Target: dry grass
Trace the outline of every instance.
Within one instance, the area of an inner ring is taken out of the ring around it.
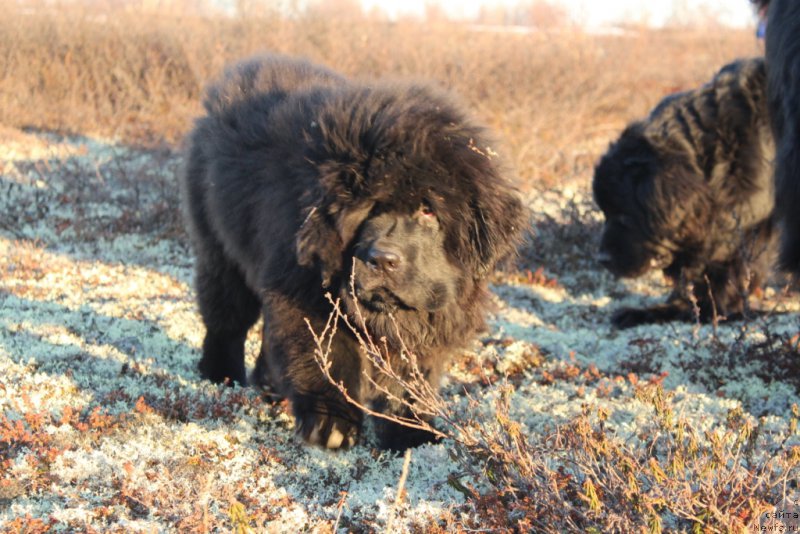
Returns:
[[[7,203],[0,230],[16,239],[2,274],[26,281],[6,284],[5,293],[31,302],[52,301],[71,287],[75,305],[120,300],[102,292],[89,263],[67,258],[42,260],[40,246],[23,246],[22,224],[50,225],[79,242],[136,232],[172,239],[177,233],[173,153],[200,107],[201,87],[228,62],[264,49],[305,56],[355,77],[392,76],[428,79],[454,90],[498,135],[500,145],[529,189],[588,180],[594,161],[626,122],[647,112],[663,95],[704,83],[724,62],[761,52],[750,31],[632,31],[624,37],[594,36],[573,32],[543,32],[520,35],[474,31],[465,25],[407,20],[391,23],[341,10],[309,12],[293,20],[263,11],[243,18],[206,18],[187,6],[168,15],[118,9],[49,8],[0,0],[0,138],[25,135],[4,126],[113,137],[127,144],[165,148],[148,152],[148,164],[165,173],[149,173],[123,152],[91,170],[69,162],[51,170],[34,156],[8,165],[44,183],[57,180],[65,186],[24,197],[19,183],[6,186],[26,202]],[[489,418],[461,418],[479,406],[453,407],[429,389],[409,383],[446,437],[462,473],[447,483],[465,496],[470,514],[420,524],[419,531],[491,529],[498,531],[739,531],[786,495],[787,479],[797,478],[800,456],[796,438],[798,413],[784,414],[792,441],[771,442],[768,422],[732,408],[725,419],[706,426],[677,412],[672,392],[662,386],[661,360],[674,337],[663,331],[631,341],[620,360],[620,377],[529,346],[522,360],[500,368],[465,356],[461,366],[476,366],[480,378],[463,389],[496,387],[499,393]],[[21,417],[0,416],[0,507],[54,485],[53,461],[67,449],[87,449],[151,418],[178,424],[237,419],[266,410],[254,391],[171,391],[163,375],[153,374],[157,393],[129,395],[124,389],[98,398],[100,404],[122,403],[130,409],[112,415],[95,408],[46,410],[19,399]],[[163,470],[141,461],[128,464],[108,481],[108,499],[94,510],[97,525],[143,516],[147,510],[166,524],[185,531],[245,531],[277,521],[291,497],[271,496],[266,504],[238,486],[212,487],[211,463],[229,459],[227,449],[168,459]],[[602,281],[565,276],[585,267],[595,224],[578,204],[564,207],[566,224],[539,218],[536,241],[521,256],[526,271],[517,281],[551,291],[593,292]],[[688,366],[711,393],[717,391],[722,370],[757,360],[797,388],[798,336],[753,325],[765,338],[759,342],[680,339]],[[526,433],[511,413],[513,387],[523,382],[546,386],[567,384],[586,409],[545,433]],[[611,395],[643,405],[648,418],[626,442],[618,436],[602,402]],[[245,479],[272,472],[273,464],[297,459],[260,441],[247,450],[258,454]],[[11,531],[45,532],[56,520],[20,515],[4,526]],[[117,350],[131,352],[119,371],[119,379],[145,372],[124,330]],[[159,287],[150,276],[138,286],[160,291],[170,305],[187,296],[184,285]],[[58,425],[80,432],[86,443],[56,443],[43,429]],[[348,495],[346,490],[333,501],[338,514],[317,531],[359,527],[339,520]],[[137,274],[119,265],[105,283],[121,290]],[[10,467],[21,456],[34,466],[23,487]],[[273,406],[264,417],[280,436],[289,432],[274,420],[283,407]],[[132,311],[126,329],[149,315],[150,303]],[[71,316],[76,331],[95,329],[75,312]],[[120,211],[87,210],[94,202],[120,206]],[[54,218],[62,204],[76,207],[69,217]],[[690,357],[712,346],[712,361]],[[197,347],[177,345],[189,361]],[[402,505],[402,484],[398,482],[394,507]],[[135,331],[143,340],[154,337],[152,329]],[[552,327],[535,330],[545,343]],[[158,485],[161,493],[149,492],[146,480]],[[60,268],[65,280],[46,278]],[[118,322],[101,316],[101,326]]]
[[[242,18],[202,18],[189,6],[169,14],[113,9],[52,8],[3,0],[0,24],[0,124],[110,136],[134,143],[177,143],[198,111],[201,88],[227,62],[264,50],[306,56],[355,77],[390,76],[429,79],[454,90],[496,132],[524,182],[552,184],[584,174],[624,123],[642,114],[667,93],[696,86],[709,78],[722,64],[736,57],[759,54],[761,48],[750,31],[710,30],[631,31],[624,37],[590,36],[574,31],[536,32],[525,35],[473,31],[466,25],[443,22],[429,24],[408,20],[391,23],[345,10],[316,10],[291,20],[263,9]]]
[[[729,410],[723,423],[704,429],[678,412],[672,402],[673,393],[666,392],[662,385],[664,375],[640,382],[634,374],[629,375],[635,399],[644,404],[650,418],[637,429],[638,442],[635,446],[622,439],[606,423],[611,413],[605,408],[584,403],[581,413],[545,436],[528,436],[510,414],[514,369],[504,372],[492,419],[482,421],[461,416],[429,385],[418,368],[416,356],[404,348],[397,355],[368,335],[358,305],[351,321],[336,300],[324,331],[312,333],[316,344],[315,359],[331,384],[338,388],[346,399],[372,416],[386,418],[411,428],[424,429],[452,443],[451,456],[462,466],[463,474],[490,483],[491,490],[480,492],[453,479],[449,481],[473,503],[479,518],[476,524],[447,525],[454,530],[473,527],[503,532],[650,532],[744,532],[750,529],[758,530],[776,503],[790,502],[787,488],[794,486],[800,473],[800,446],[789,443],[789,437],[770,447],[763,447],[762,434],[770,432],[763,420],[755,421],[738,406]],[[413,416],[402,418],[375,412],[354,400],[330,372],[330,344],[339,327],[354,334],[373,371],[363,370],[364,378],[390,398],[406,407]],[[566,363],[551,373],[538,368],[543,383],[582,378],[588,383],[611,379],[592,365],[585,369]],[[770,360],[788,358],[796,362],[797,336],[770,350]],[[408,398],[393,397],[388,388],[379,386],[374,375],[402,386]],[[741,352],[742,337],[730,345],[717,342],[720,353]],[[796,433],[800,408],[793,403],[789,420],[792,433]],[[392,368],[401,358],[411,370],[409,376],[400,375]],[[540,368],[541,356],[536,349],[527,363]],[[766,334],[771,337],[769,325],[762,325]]]

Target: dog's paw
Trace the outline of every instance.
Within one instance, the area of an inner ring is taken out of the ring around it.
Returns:
[[[625,329],[634,327],[645,324],[650,324],[654,322],[659,322],[658,318],[654,317],[650,309],[642,308],[626,308],[617,309],[613,314],[611,320],[613,325],[619,329]]]
[[[395,423],[385,421],[375,426],[378,434],[380,448],[386,450],[401,452],[409,448],[414,448],[427,443],[437,443],[442,440],[439,436],[426,430],[411,428]]]
[[[665,304],[650,307],[640,308],[623,307],[614,312],[611,319],[613,325],[620,329],[625,329],[648,324],[661,324],[676,320],[685,321],[690,321],[694,319],[691,309],[688,306],[681,303],[670,302]]]
[[[297,424],[297,434],[304,439],[307,443],[329,449],[346,449],[354,446],[358,439],[361,423],[357,418],[351,417],[346,414],[338,415],[332,415],[327,406],[317,406],[321,409],[301,414],[297,414],[296,418]]]

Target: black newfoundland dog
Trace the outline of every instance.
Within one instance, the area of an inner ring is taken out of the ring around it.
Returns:
[[[768,101],[776,143],[775,172],[776,200],[776,212],[782,227],[780,258],[781,266],[796,275],[800,275],[800,191],[800,0],[756,0],[756,4],[762,8],[768,8],[766,39],[766,56],[768,80]]]
[[[693,319],[698,313],[701,320],[736,316],[746,309],[748,295],[764,278],[774,257],[772,165],[774,149],[766,105],[766,77],[763,59],[737,61],[722,68],[709,83],[698,89],[669,96],[656,106],[647,119],[630,124],[597,164],[593,182],[594,198],[606,217],[598,258],[615,276],[637,277],[652,269],[660,269],[676,284],[666,304],[648,308],[624,308],[617,311],[612,320],[621,329],[647,323]]]
[[[333,449],[354,444],[364,415],[326,380],[313,356],[314,346],[305,318],[319,333],[333,309],[325,292],[341,298],[347,315],[356,315],[351,282],[370,337],[385,340],[394,358],[403,346],[415,354],[424,377],[435,389],[448,359],[482,328],[487,299],[486,278],[500,258],[511,251],[527,221],[520,199],[488,144],[486,132],[453,103],[453,97],[419,84],[356,84],[329,70],[304,61],[280,56],[263,56],[234,66],[206,92],[205,113],[191,133],[183,186],[185,213],[196,256],[196,287],[200,311],[207,330],[199,369],[209,380],[246,382],[243,347],[246,334],[262,312],[264,319],[262,348],[252,380],[290,398],[299,433],[306,441]],[[340,327],[331,344],[331,374],[357,400],[387,414],[406,416],[400,402],[381,393],[364,377],[366,372],[400,399],[404,393],[375,373],[352,333]],[[426,441],[431,436],[379,420],[375,422],[382,447],[400,449]],[[393,368],[408,377],[411,371],[400,357]]]

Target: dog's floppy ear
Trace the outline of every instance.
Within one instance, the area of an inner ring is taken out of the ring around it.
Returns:
[[[446,249],[454,252],[459,262],[471,271],[476,279],[482,279],[493,270],[497,262],[516,249],[529,222],[528,211],[523,205],[520,194],[507,175],[508,171],[504,162],[491,149],[481,128],[468,128],[445,136],[445,147],[438,150],[439,159],[449,171],[439,175],[449,177],[440,181],[441,203],[447,204],[436,208],[444,227],[447,228]],[[448,179],[449,188],[441,188]]]
[[[492,183],[479,184],[477,194],[472,203],[474,224],[470,231],[470,240],[476,254],[475,270],[477,277],[482,278],[492,271],[496,263],[514,250],[519,243],[523,230],[527,225],[526,211],[523,206],[518,192],[503,181]]]
[[[365,201],[353,206],[342,207],[333,202],[324,201],[309,210],[296,236],[296,251],[298,264],[307,267],[315,267],[319,270],[323,287],[329,286],[334,275],[343,269],[342,260],[345,251],[355,237],[359,228],[371,210],[373,203]]]

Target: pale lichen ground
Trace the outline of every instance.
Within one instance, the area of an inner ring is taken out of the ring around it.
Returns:
[[[429,524],[474,524],[475,508],[452,480],[480,489],[486,482],[463,474],[462,466],[451,458],[449,441],[413,450],[404,502],[395,508],[395,494],[403,459],[371,448],[369,440],[349,451],[332,453],[304,446],[295,438],[285,404],[270,405],[251,389],[217,387],[200,379],[195,367],[203,331],[193,300],[191,256],[180,230],[174,181],[179,159],[167,151],[140,151],[99,140],[0,130],[0,385],[0,526],[10,530],[21,525],[50,526],[55,530],[148,531],[231,530],[244,525],[272,532],[382,529],[392,517],[397,528],[424,530]],[[796,435],[788,435],[791,404],[799,402],[800,377],[758,355],[767,335],[790,337],[799,331],[796,296],[778,298],[777,288],[768,289],[761,307],[791,312],[717,327],[679,324],[615,331],[607,322],[614,306],[656,302],[668,291],[658,275],[623,284],[600,271],[591,258],[599,215],[592,209],[586,182],[563,189],[530,195],[534,230],[521,261],[535,273],[530,280],[506,275],[493,286],[496,308],[490,319],[490,330],[454,365],[441,393],[458,416],[490,421],[501,383],[513,377],[510,411],[533,442],[580,413],[586,405],[607,410],[609,429],[635,448],[639,428],[653,418],[650,409],[633,396],[633,380],[661,380],[678,412],[704,429],[714,428],[737,406],[772,431],[762,438],[763,449],[799,443]],[[250,364],[259,348],[256,332],[247,343]],[[582,371],[581,377],[558,372],[565,364]]]

